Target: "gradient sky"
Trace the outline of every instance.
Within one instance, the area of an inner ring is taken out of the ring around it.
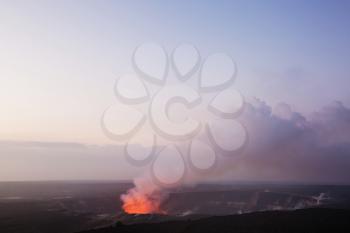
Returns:
[[[112,142],[101,133],[99,122],[102,111],[114,101],[113,85],[117,76],[131,70],[131,56],[135,46],[150,41],[162,44],[169,53],[180,42],[189,42],[195,45],[204,57],[213,52],[222,51],[231,55],[238,64],[239,74],[236,84],[245,96],[258,97],[273,106],[280,102],[287,102],[293,110],[306,116],[335,100],[341,101],[346,106],[350,106],[350,78],[349,73],[350,61],[348,57],[350,53],[350,1],[159,1],[11,1],[0,1],[0,141],[72,142],[76,143],[102,145]],[[55,158],[44,162],[36,157],[40,155],[27,152],[36,158],[23,162],[20,157],[21,149],[16,147],[15,152],[7,151],[7,144],[3,142],[0,154],[0,166],[7,167],[0,172],[0,180],[23,178],[30,170],[20,175],[18,171],[24,168],[27,162],[39,167],[57,163],[64,167],[64,158]],[[49,175],[44,171],[35,175],[32,179],[45,176],[51,178],[74,178],[74,175],[61,176]],[[79,177],[95,177],[88,172],[90,168],[86,167]],[[109,176],[97,175],[96,178],[124,177],[122,172]],[[100,162],[99,168],[103,168],[104,163]],[[113,174],[113,167],[108,171]]]

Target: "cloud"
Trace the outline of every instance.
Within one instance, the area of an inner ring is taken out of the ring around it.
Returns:
[[[334,102],[328,105],[316,112],[308,119],[301,114],[293,111],[288,104],[282,103],[273,108],[261,100],[255,98],[247,104],[244,112],[240,119],[247,129],[249,134],[249,143],[244,153],[230,163],[226,159],[218,174],[221,179],[228,180],[242,180],[281,181],[304,182],[327,183],[350,183],[350,109],[346,107],[340,102]]]
[[[79,143],[63,142],[54,142],[34,141],[14,141],[4,140],[0,140],[0,147],[25,147],[44,148],[86,148],[86,145],[84,144]]]
[[[315,112],[312,116],[312,127],[318,131],[319,140],[328,145],[334,144],[349,143],[350,141],[350,109],[345,107],[342,103],[338,101],[334,101],[334,102],[326,106],[318,112]]]
[[[241,155],[220,156],[217,168],[212,173],[198,174],[190,174],[189,182],[199,182],[208,180],[233,181],[286,181],[308,183],[350,183],[350,110],[340,102],[335,101],[307,117],[295,111],[287,103],[279,103],[273,108],[262,100],[254,98],[247,103],[239,120],[247,129],[249,137],[249,142]],[[55,142],[11,141],[0,141],[0,180],[39,180],[92,179],[130,179],[144,172],[147,167],[143,169],[132,165],[125,159],[123,147],[116,145],[95,146],[76,143]],[[139,150],[144,149],[140,145]]]
[[[123,180],[130,179],[139,173],[138,169],[132,166],[125,160],[122,147],[117,145],[107,145],[99,146],[82,144],[78,143],[27,141],[0,141],[0,181],[9,180]]]

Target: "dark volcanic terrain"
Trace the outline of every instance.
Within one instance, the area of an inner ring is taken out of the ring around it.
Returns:
[[[233,224],[235,229],[245,222],[242,229],[250,225],[248,221],[253,221],[257,228],[262,229],[259,224],[265,221],[270,221],[268,225],[280,229],[284,224],[278,225],[284,221],[288,224],[288,229],[293,229],[289,225],[298,224],[299,218],[311,220],[310,227],[318,221],[320,225],[340,220],[339,224],[334,223],[337,227],[342,225],[343,216],[349,217],[347,211],[338,209],[350,209],[350,186],[263,184],[238,184],[222,185],[204,184],[191,188],[183,188],[170,191],[161,207],[169,215],[129,215],[124,213],[121,208],[120,195],[133,186],[129,183],[107,182],[7,182],[0,184],[0,233],[70,233],[102,228],[106,231],[116,232],[116,228],[109,226],[118,225],[118,232],[123,232],[119,229],[121,224],[134,226],[123,227],[123,231],[129,229],[133,232],[140,229],[140,224],[145,224],[146,229],[156,227],[175,226],[162,232],[174,232],[173,230],[180,229],[176,232],[187,232],[186,229],[200,228],[197,224],[206,224],[206,229],[217,228],[216,224]],[[302,225],[309,224],[300,220]],[[312,219],[312,216],[319,216],[319,218]],[[279,213],[273,211],[285,210]],[[278,216],[285,216],[281,220]],[[325,226],[321,229],[329,229]],[[307,209],[305,213],[302,209]],[[272,219],[277,219],[275,223]],[[157,225],[147,225],[151,223]]]
[[[326,232],[331,233],[350,232],[350,210],[325,209],[316,208],[314,209],[307,209],[291,211],[277,211],[259,212],[239,215],[221,216],[212,217],[195,220],[172,221],[156,223],[147,223],[127,225],[118,223],[111,227],[83,232],[81,233],[219,233],[278,233],[321,233]]]

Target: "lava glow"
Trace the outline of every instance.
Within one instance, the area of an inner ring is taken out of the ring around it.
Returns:
[[[123,203],[122,207],[124,211],[125,212],[129,214],[155,214],[153,213],[161,214],[165,214],[165,210],[164,212],[160,207],[161,203],[161,200],[160,195],[150,194],[146,194],[142,192],[140,192],[137,188],[133,188],[133,189],[128,190],[126,194],[121,195],[121,199]]]
[[[155,202],[144,196],[140,195],[134,196],[124,195],[123,201],[124,201],[123,205],[123,209],[126,213],[133,214],[145,214],[156,213],[161,212],[159,207],[159,203]]]

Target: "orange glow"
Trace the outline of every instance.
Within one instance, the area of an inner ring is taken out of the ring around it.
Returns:
[[[124,211],[125,212],[129,214],[150,214],[154,213],[161,214],[165,214],[165,211],[161,210],[160,206],[161,202],[159,198],[152,197],[146,194],[141,193],[134,189],[132,189],[127,192],[127,194],[122,194],[121,199],[123,203],[122,207]]]

